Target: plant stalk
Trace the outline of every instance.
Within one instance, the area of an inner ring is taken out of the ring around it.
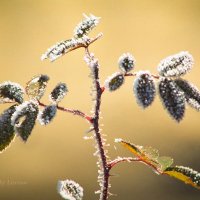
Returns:
[[[94,83],[95,91],[96,91],[95,96],[95,102],[93,110],[94,110],[93,123],[95,137],[97,145],[97,149],[100,161],[100,170],[101,170],[103,174],[101,175],[103,176],[100,183],[101,188],[100,195],[100,199],[98,200],[106,200],[108,199],[109,179],[109,169],[107,161],[107,159],[104,147],[102,136],[100,132],[99,123],[99,119],[101,102],[101,98],[103,91],[100,85],[99,78],[99,67],[98,62],[94,62],[91,70]],[[89,56],[91,60],[93,59],[90,54],[88,48],[86,48],[86,52],[87,56]]]

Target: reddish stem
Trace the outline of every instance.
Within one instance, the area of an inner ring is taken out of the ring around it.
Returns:
[[[116,159],[109,162],[108,165],[110,170],[116,165],[119,163],[124,162],[128,162],[141,161],[139,158],[125,157],[120,158],[122,157],[120,157]]]
[[[147,165],[153,169],[157,174],[163,174],[163,172],[161,171],[154,165],[150,162],[146,160],[141,157],[134,158],[130,157],[121,157],[123,158],[118,158],[109,162],[108,167],[109,165],[109,170],[110,170],[116,165],[122,162],[140,162]]]
[[[137,72],[133,73],[127,73],[123,75],[125,76],[136,76],[137,74]],[[159,79],[161,77],[158,75],[154,75],[152,74],[150,75],[156,79]]]
[[[93,123],[93,118],[91,116],[87,115],[81,111],[79,110],[66,108],[58,106],[57,105],[57,109],[65,112],[71,113],[71,114],[79,116],[86,119],[88,122]],[[43,107],[45,107],[48,105],[44,105],[46,104],[39,102],[41,101],[38,101],[39,105]]]

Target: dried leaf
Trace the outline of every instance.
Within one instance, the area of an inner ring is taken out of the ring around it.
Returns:
[[[35,122],[36,121],[39,110],[38,108],[38,104],[32,101],[28,102],[27,101],[22,104],[16,107],[16,110],[13,114],[11,118],[12,124],[14,127],[16,133],[20,136],[22,140],[26,142],[31,133],[33,128],[34,128]]]
[[[67,200],[82,200],[83,196],[83,188],[77,183],[72,180],[67,180],[69,179],[62,181],[58,181],[57,188],[58,192],[61,196],[63,198]]]
[[[179,53],[168,57],[162,60],[158,66],[158,70],[160,75],[162,76],[171,77],[175,77],[183,75],[187,73],[192,68],[193,64],[193,59],[192,55],[185,51]]]
[[[138,73],[136,78],[134,82],[134,93],[136,97],[138,104],[144,108],[146,108],[151,105],[154,100],[156,92],[155,83],[153,78],[149,72],[147,71],[142,71]]]
[[[4,111],[0,117],[0,152],[1,152],[6,149],[14,138],[15,134],[14,133],[14,127],[11,123],[11,117],[15,111],[17,106],[18,105],[13,105]]]
[[[38,100],[44,95],[45,89],[47,85],[47,83],[49,79],[50,78],[46,75],[41,75],[43,74],[35,76],[31,79],[32,80],[28,82],[26,88],[26,92],[30,99],[33,99]]]
[[[197,188],[200,189],[200,173],[190,168],[181,166],[176,166],[174,167],[170,167],[165,170],[164,173],[165,174],[169,175],[186,183],[187,184],[193,185],[192,186]]]
[[[67,87],[65,83],[59,83],[53,90],[50,95],[50,101],[52,101],[54,103],[58,103],[64,98],[68,91]]]
[[[1,84],[0,85],[0,103],[7,103],[14,102],[21,103],[23,102],[23,98],[24,90],[18,83],[14,83],[9,81],[7,81]]]
[[[48,105],[50,106],[46,106],[40,113],[39,112],[38,119],[41,125],[46,125],[50,123],[54,118],[56,114],[57,110],[57,106],[55,105]]]
[[[164,106],[168,111],[171,116],[178,122],[183,118],[185,110],[185,98],[184,94],[175,83],[173,80],[166,78],[161,78],[159,85],[159,93]]]
[[[118,89],[123,85],[124,81],[124,77],[123,73],[117,72],[115,73],[106,79],[105,84],[106,89],[107,89],[112,92],[113,91],[117,90]]]

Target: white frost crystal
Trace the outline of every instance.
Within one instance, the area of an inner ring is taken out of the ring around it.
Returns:
[[[91,14],[88,16],[84,14],[83,14],[85,18],[83,21],[78,24],[74,30],[74,37],[77,38],[81,38],[86,35],[88,35],[91,30],[95,27],[96,27],[99,22],[99,20],[100,18],[95,16]]]
[[[126,73],[130,71],[134,68],[135,64],[135,58],[129,53],[125,53],[119,57],[118,63],[119,67],[122,71]]]
[[[62,181],[58,181],[57,188],[58,192],[64,199],[69,200],[82,200],[83,196],[83,188],[77,183],[72,180],[67,180],[69,179]]]
[[[194,62],[193,59],[192,55],[190,54],[186,51],[183,51],[179,53],[168,57],[164,59],[159,63],[158,68],[159,74],[162,76],[171,77],[175,77],[186,74],[192,67]]]
[[[106,79],[105,84],[106,89],[108,89],[110,91],[114,91],[120,88],[124,82],[124,74],[120,72],[117,72],[115,73]]]

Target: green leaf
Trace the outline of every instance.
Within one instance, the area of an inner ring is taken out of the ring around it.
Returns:
[[[16,110],[12,116],[11,120],[14,127],[15,131],[21,138],[24,142],[26,142],[31,133],[33,128],[34,128],[35,122],[36,121],[39,110],[38,108],[38,104],[32,101],[28,102],[27,101],[22,104],[18,106],[17,106]]]
[[[41,98],[44,94],[49,78],[47,75],[41,75],[43,74],[39,75],[38,75],[32,78],[27,84],[26,88],[26,92],[30,99],[33,99],[37,100],[41,99]]]
[[[190,168],[181,166],[174,166],[176,167],[171,167],[167,168],[164,172],[164,174],[171,176],[184,182],[187,184],[189,184],[198,189],[200,189],[200,173]]]
[[[160,174],[167,168],[171,166],[173,162],[173,160],[172,158],[163,156],[159,157],[159,153],[157,149],[154,148],[149,146],[147,147],[145,147],[133,144],[125,141],[121,139],[117,139],[116,142],[120,143],[126,148],[130,151],[137,157],[138,157],[140,161],[148,165],[154,169],[154,171],[155,171]]]
[[[4,111],[0,117],[0,152],[1,152],[6,149],[14,138],[15,134],[14,133],[14,127],[11,123],[11,117],[12,115],[16,110],[17,105],[13,105]]]
[[[170,157],[162,156],[157,158],[157,162],[159,163],[160,167],[159,167],[161,171],[164,171],[165,170],[173,164],[173,159]]]
[[[8,81],[5,82],[1,84],[0,85],[0,103],[9,103],[14,102],[21,103],[23,102],[23,98],[24,90],[19,84]]]
[[[146,156],[150,159],[154,160],[158,158],[159,156],[159,154],[158,150],[150,146],[146,147],[142,147],[141,150],[145,156]]]

